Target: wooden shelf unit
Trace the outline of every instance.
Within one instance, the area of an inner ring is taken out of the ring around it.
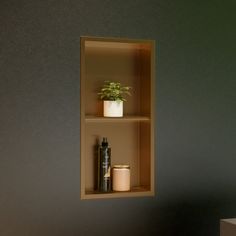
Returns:
[[[90,37],[81,37],[81,72],[80,85],[81,103],[80,107],[81,123],[81,199],[110,198],[119,197],[154,196],[154,96],[155,88],[154,81],[155,75],[154,71],[155,63],[155,42],[151,40],[138,40]],[[102,137],[107,137],[111,150],[111,162],[112,166],[116,164],[129,164],[131,169],[131,190],[127,192],[122,192],[100,193],[96,191],[97,176],[96,172],[97,168],[97,149],[98,145],[101,141]],[[97,93],[105,80],[118,81],[124,85],[132,87],[132,96],[127,98],[127,102],[124,102],[124,117],[118,118],[108,118],[102,116],[102,101],[99,101]]]

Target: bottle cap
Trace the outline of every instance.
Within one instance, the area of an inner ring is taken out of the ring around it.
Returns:
[[[108,142],[106,137],[103,137],[102,144],[102,146],[108,146]]]

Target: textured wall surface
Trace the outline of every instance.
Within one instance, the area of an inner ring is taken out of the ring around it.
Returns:
[[[219,219],[236,217],[236,88],[236,30],[235,1],[208,1],[130,0],[121,1],[97,0],[47,0],[43,1],[1,0],[0,5],[0,236],[112,236],[133,235],[182,236],[219,235]],[[157,122],[156,137],[156,183],[157,193],[154,198],[138,198],[80,201],[80,137],[79,122],[80,36],[84,35],[95,36],[153,39],[157,41],[156,89]]]

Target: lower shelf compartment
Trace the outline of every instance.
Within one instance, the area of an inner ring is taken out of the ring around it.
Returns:
[[[83,199],[95,199],[112,198],[131,197],[139,197],[150,196],[154,196],[154,194],[150,189],[150,187],[141,186],[143,187],[137,186],[139,187],[134,187],[129,191],[120,192],[118,191],[113,191],[105,193],[92,190],[86,190],[84,197],[83,195],[82,198]]]

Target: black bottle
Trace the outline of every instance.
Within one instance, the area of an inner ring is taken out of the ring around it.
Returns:
[[[98,190],[102,192],[107,192],[111,191],[111,174],[110,176],[111,168],[111,149],[108,145],[107,138],[103,138],[101,146],[99,148],[98,167]]]

